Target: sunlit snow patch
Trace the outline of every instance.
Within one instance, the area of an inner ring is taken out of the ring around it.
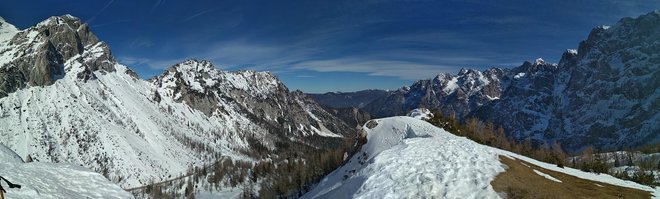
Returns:
[[[546,178],[547,179],[557,182],[561,183],[562,181],[559,180],[547,174],[541,172],[535,169],[533,169],[534,172],[539,175]]]
[[[428,109],[424,108],[418,108],[411,111],[407,114],[407,116],[412,117],[416,119],[427,119],[433,117],[433,114]]]
[[[133,198],[133,196],[108,180],[100,174],[78,166],[66,164],[44,163],[39,162],[23,163],[22,159],[14,152],[0,143],[0,175],[13,183],[23,186],[19,189],[13,188],[7,190],[6,197],[19,199],[23,198],[27,199],[44,198]]]

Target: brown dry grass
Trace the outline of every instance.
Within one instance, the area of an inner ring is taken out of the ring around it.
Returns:
[[[498,193],[502,192],[506,194],[506,198],[512,199],[525,198],[550,198],[554,199],[565,198],[595,198],[599,199],[616,198],[651,198],[650,192],[607,184],[606,183],[596,182],[579,178],[558,172],[547,170],[527,162],[520,160],[514,160],[500,155],[500,161],[509,167],[505,172],[499,174],[491,184]],[[533,169],[549,175],[563,182],[560,183],[550,180],[533,172]]]

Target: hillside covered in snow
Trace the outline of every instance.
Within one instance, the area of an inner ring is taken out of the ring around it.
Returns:
[[[508,172],[512,167],[505,165],[501,159],[519,160],[529,168],[530,172],[541,177],[539,182],[548,183],[569,183],[567,179],[575,177],[590,182],[589,186],[598,187],[608,186],[607,189],[621,188],[622,189],[631,188],[646,194],[652,193],[655,198],[660,197],[660,188],[653,188],[618,179],[608,175],[589,173],[570,168],[560,168],[554,165],[543,163],[521,155],[479,144],[464,137],[458,137],[417,118],[405,116],[399,116],[372,120],[364,126],[367,135],[367,142],[347,163],[330,174],[302,198],[473,198],[495,198],[506,197],[507,191],[496,190],[492,184],[498,175]],[[602,194],[592,190],[593,197]],[[574,198],[580,196],[575,193]]]
[[[0,171],[0,175],[15,184],[21,185],[21,189],[13,188],[9,188],[2,182],[7,192],[5,198],[27,199],[42,198],[133,198],[133,196],[105,178],[100,174],[82,167],[69,164],[42,163],[38,162],[25,163],[15,152],[0,143]]]

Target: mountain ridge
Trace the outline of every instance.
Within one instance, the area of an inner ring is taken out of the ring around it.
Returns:
[[[353,137],[356,131],[329,113],[301,92],[290,92],[282,82],[270,72],[242,71],[231,72],[218,70],[212,63],[202,60],[188,60],[171,66],[160,75],[147,80],[140,79],[134,72],[114,59],[107,44],[99,40],[81,20],[68,14],[49,18],[21,31],[5,21],[0,26],[0,51],[0,143],[5,144],[24,158],[28,156],[39,162],[65,162],[80,165],[100,173],[123,188],[136,187],[170,179],[185,172],[192,167],[203,167],[222,157],[251,162],[290,153],[295,148],[314,150],[333,149],[345,139]]]

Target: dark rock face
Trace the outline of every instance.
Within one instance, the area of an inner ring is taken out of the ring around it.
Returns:
[[[563,140],[570,140],[576,137],[581,138],[574,146],[582,144],[592,144],[608,148],[614,148],[624,146],[636,146],[644,144],[660,144],[660,41],[660,13],[656,11],[636,18],[624,18],[612,27],[597,27],[590,34],[587,40],[580,43],[575,59],[565,54],[560,65],[557,84],[555,88],[556,114],[551,121],[549,130]]]
[[[624,18],[612,27],[601,26],[594,29],[586,40],[580,43],[578,50],[570,50],[563,54],[557,68],[548,70],[540,75],[533,76],[531,82],[522,84],[531,88],[529,93],[521,93],[509,95],[490,105],[489,110],[481,110],[476,114],[488,120],[494,120],[505,127],[511,134],[520,139],[529,137],[539,140],[558,140],[570,149],[578,149],[585,146],[592,145],[601,148],[611,148],[632,147],[648,144],[656,144],[660,142],[660,67],[660,23],[660,13],[654,12],[635,18]],[[539,83],[545,86],[536,87]],[[502,113],[492,113],[496,110]]]
[[[377,99],[382,98],[390,94],[391,92],[383,90],[361,90],[363,91],[349,92],[329,92],[321,94],[307,94],[316,100],[319,103],[329,107],[336,108],[348,108],[352,107],[361,108],[365,106],[373,101]]]
[[[99,42],[97,38],[90,32],[87,24],[82,24],[80,20],[70,15],[65,15],[58,17],[52,17],[28,29],[11,33],[11,31],[0,31],[11,39],[3,45],[0,51],[0,57],[9,61],[0,65],[0,98],[25,86],[45,86],[53,84],[55,80],[64,76],[65,70],[63,66],[65,62],[71,59],[83,59],[83,70],[79,71],[78,77],[86,80],[94,78],[92,72],[100,70],[107,71],[114,71],[113,66],[115,62],[105,44]],[[98,53],[93,56],[82,56],[86,53]],[[14,27],[2,26],[3,29],[10,29]],[[93,48],[96,52],[86,52]]]
[[[535,63],[525,62],[520,66],[511,70],[504,76],[502,81],[507,82],[503,92],[499,99],[487,104],[471,112],[467,117],[477,117],[483,120],[492,122],[499,125],[504,126],[507,131],[517,139],[521,140],[536,135],[528,134],[531,132],[543,132],[547,129],[554,104],[553,99],[553,91],[555,80],[555,74],[557,70],[557,65],[548,64],[538,58]],[[543,135],[535,138],[542,140],[548,138]]]

